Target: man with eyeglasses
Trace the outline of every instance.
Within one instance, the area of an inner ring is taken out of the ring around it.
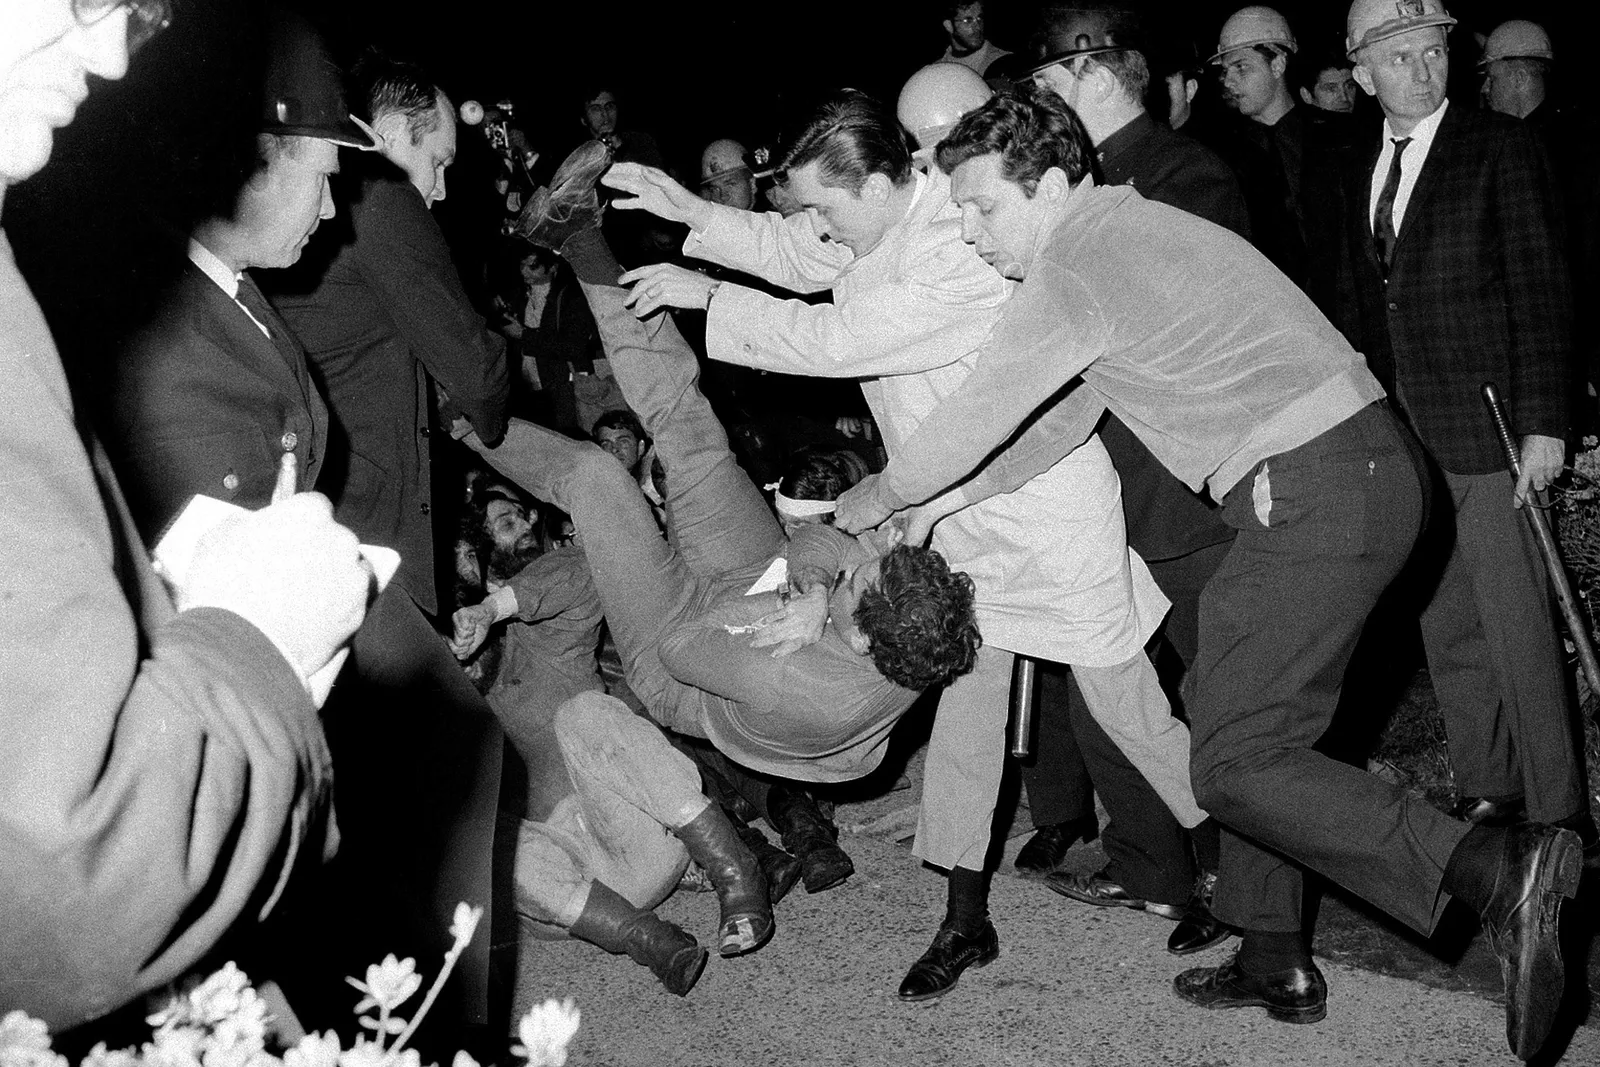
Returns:
[[[940,61],[961,63],[982,76],[995,61],[1011,53],[986,40],[984,4],[983,0],[946,4],[946,17],[942,24],[949,39],[949,46]]]
[[[370,576],[352,533],[333,522],[327,500],[282,482],[261,509],[221,526],[200,545],[170,593],[155,572],[98,440],[80,433],[62,365],[41,313],[0,235],[0,375],[7,384],[0,436],[5,488],[0,499],[0,682],[0,733],[0,1011],[23,1009],[58,1030],[99,1018],[194,968],[234,927],[256,922],[273,910],[297,862],[321,859],[335,839],[326,822],[332,772],[309,679],[329,662],[362,620]],[[11,0],[0,7],[0,192],[37,174],[50,158],[54,129],[67,125],[87,93],[87,76],[122,78],[131,53],[167,24],[166,4]]]

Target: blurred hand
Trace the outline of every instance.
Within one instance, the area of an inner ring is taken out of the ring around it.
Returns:
[[[835,514],[835,527],[849,533],[859,533],[878,526],[895,513],[877,499],[875,490],[880,476],[875,474],[868,476],[838,498]]]
[[[669,221],[684,223],[696,230],[703,230],[709,223],[713,213],[713,206],[681,185],[662,170],[637,163],[614,163],[601,178],[601,184],[630,195],[625,199],[615,199],[610,206],[618,210],[644,210]]]
[[[849,416],[841,416],[836,419],[835,426],[836,431],[846,438],[865,437],[870,440],[870,424],[861,418]]]
[[[308,680],[327,664],[357,629],[365,614],[374,573],[360,554],[355,534],[333,520],[331,502],[319,493],[300,493],[278,499],[263,509],[228,519],[200,538],[178,595],[179,608],[218,607],[240,615],[267,635]]]
[[[662,263],[648,265],[625,273],[618,278],[619,284],[632,287],[624,302],[638,318],[644,318],[662,308],[704,309],[708,306],[711,294],[720,283],[700,273],[671,264]]]
[[[487,600],[478,604],[460,608],[453,615],[454,636],[448,643],[451,651],[458,660],[466,661],[483,644],[497,618],[495,609]]]
[[[1521,453],[1521,472],[1514,491],[1514,506],[1520,508],[1533,497],[1534,493],[1544,489],[1562,473],[1565,461],[1565,443],[1561,439],[1529,434],[1523,439]]]
[[[826,588],[820,586],[804,594],[792,595],[787,605],[779,611],[763,617],[760,621],[762,627],[750,643],[753,648],[771,647],[773,658],[781,658],[815,643],[821,639],[828,617],[828,594]]]

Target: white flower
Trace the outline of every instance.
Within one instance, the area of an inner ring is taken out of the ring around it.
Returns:
[[[198,1022],[214,1023],[227,1019],[248,1009],[248,1001],[257,995],[250,987],[248,977],[230,960],[222,968],[205,979],[188,993],[188,998]]]
[[[68,1067],[67,1059],[51,1051],[48,1027],[43,1021],[31,1017],[19,1010],[13,1010],[0,1019],[0,1067]]]
[[[155,1032],[152,1041],[145,1044],[142,1049],[145,1062],[153,1067],[200,1067],[200,1057],[208,1037],[204,1031],[195,1027],[181,1026],[168,1022]]]
[[[339,1067],[389,1067],[390,1054],[375,1042],[359,1040],[352,1048],[339,1053],[337,1062]]]
[[[478,924],[484,912],[483,907],[473,907],[464,902],[459,902],[455,909],[450,930],[456,948],[461,948],[472,940]]]
[[[519,1034],[522,1043],[512,1049],[513,1053],[525,1057],[529,1067],[563,1067],[567,1059],[567,1045],[579,1027],[582,1016],[571,997],[561,1001],[547,999],[541,1004],[534,1005],[519,1022]]]
[[[422,979],[416,972],[414,959],[397,960],[393,954],[389,954],[382,963],[369,966],[366,972],[366,983],[359,982],[352,978],[347,978],[348,982],[365,994],[354,1010],[359,1013],[375,1006],[392,1012],[418,991]]]
[[[480,1067],[477,1060],[468,1053],[464,1051],[458,1051],[455,1055],[451,1067]]]
[[[103,1041],[93,1047],[82,1062],[81,1067],[142,1067],[142,1062],[138,1054],[131,1049],[109,1050]]]
[[[308,1033],[298,1043],[295,1047],[286,1051],[283,1058],[285,1067],[337,1067],[341,1049],[339,1036],[334,1030],[328,1030],[322,1034]]]
[[[12,1010],[0,1018],[0,1056],[16,1051],[45,1051],[50,1049],[51,1043],[47,1025],[41,1020],[33,1018],[20,1010]]]

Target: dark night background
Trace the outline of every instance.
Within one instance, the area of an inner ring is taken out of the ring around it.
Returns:
[[[548,168],[580,139],[578,87],[600,78],[618,87],[623,125],[651,132],[676,168],[694,180],[700,148],[715,137],[732,136],[750,145],[773,144],[820,95],[842,85],[865,89],[892,100],[909,73],[943,53],[942,4],[921,0],[769,4],[720,0],[646,5],[463,0],[426,6],[382,0],[288,0],[325,31],[342,61],[369,43],[425,63],[455,100],[510,98]],[[123,82],[97,86],[72,127],[60,133],[51,166],[7,195],[5,221],[21,262],[45,305],[83,397],[93,396],[96,364],[111,350],[113,334],[137,316],[163,272],[161,251],[194,220],[228,199],[250,159],[260,58],[259,0],[177,0],[175,25],[138,55]],[[1462,24],[1452,35],[1454,98],[1470,103],[1476,87],[1474,31],[1485,33],[1506,16],[1544,19],[1559,55],[1587,61],[1590,16],[1582,5],[1498,0],[1457,0],[1448,6]],[[494,216],[486,150],[475,131],[462,127],[460,153],[439,218],[463,249]],[[1239,0],[1155,1],[1162,28],[1189,35],[1208,57],[1220,26]],[[1299,0],[1279,5],[1294,23],[1303,48],[1340,41],[1346,6],[1339,0]],[[1006,48],[1025,50],[1038,5],[1030,0],[989,0],[988,36]]]

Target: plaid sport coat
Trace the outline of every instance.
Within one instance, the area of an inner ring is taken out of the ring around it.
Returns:
[[[1558,199],[1545,156],[1530,130],[1519,120],[1454,104],[1446,111],[1401,223],[1388,280],[1384,280],[1373,242],[1368,195],[1382,140],[1376,136],[1356,154],[1341,180],[1343,231],[1339,249],[1337,324],[1369,364],[1440,466],[1455,474],[1485,474],[1506,469],[1504,456],[1480,395],[1483,382],[1499,386],[1516,434],[1567,437],[1569,381],[1572,361],[1571,300]]]

